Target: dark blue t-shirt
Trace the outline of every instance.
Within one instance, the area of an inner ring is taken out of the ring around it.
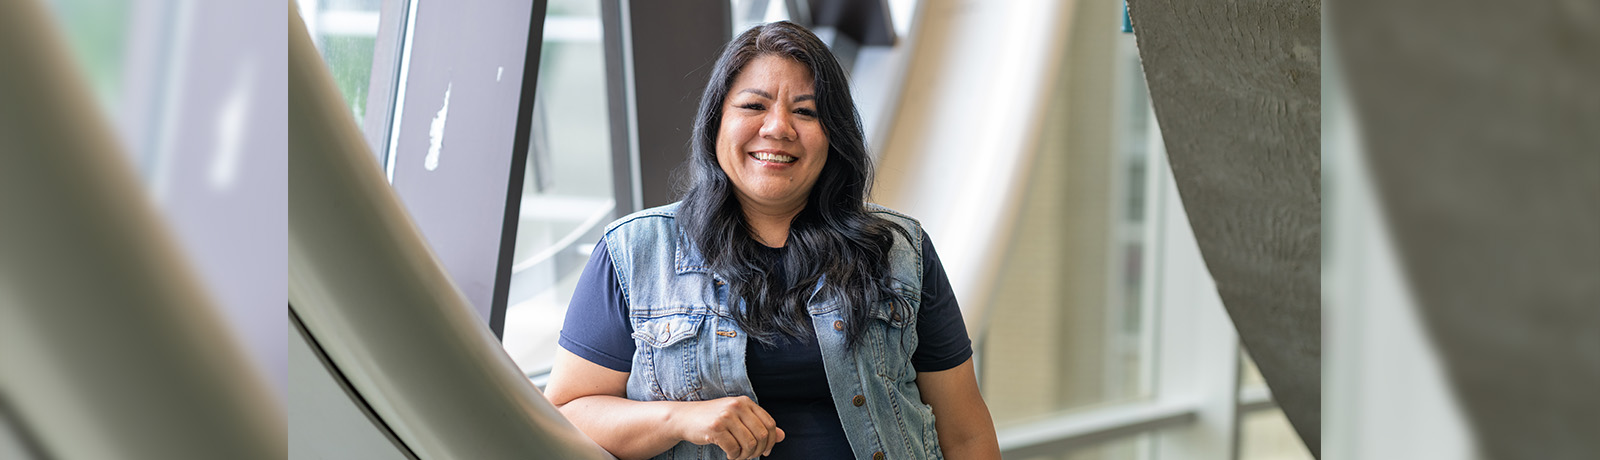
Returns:
[[[748,343],[746,357],[747,372],[759,403],[785,432],[786,440],[773,446],[771,458],[850,458],[852,454],[830,394],[819,345],[810,330],[806,337],[781,339],[775,347],[753,341]],[[630,372],[635,345],[625,299],[603,239],[597,246],[582,274],[568,310],[558,343],[567,350],[594,363],[621,372]],[[912,357],[913,368],[919,373],[947,370],[963,363],[972,355],[971,343],[947,276],[929,239],[924,232],[922,249],[924,264],[922,299],[917,321],[918,346]],[[766,256],[777,259],[784,249],[778,248],[767,252]],[[781,280],[786,274],[775,273]]]

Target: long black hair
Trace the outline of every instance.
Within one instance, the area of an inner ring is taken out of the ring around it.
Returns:
[[[744,299],[746,308],[734,310],[734,318],[745,333],[763,343],[774,344],[780,334],[804,338],[812,328],[806,305],[819,281],[822,285],[816,299],[833,299],[843,304],[848,344],[853,347],[865,333],[871,302],[892,299],[895,294],[889,283],[889,256],[896,232],[912,242],[908,230],[868,212],[864,202],[872,183],[872,166],[863,137],[860,118],[853,103],[844,71],[822,40],[800,26],[785,21],[760,25],[745,31],[727,45],[715,65],[699,104],[687,166],[689,181],[678,215],[679,224],[703,255],[713,272],[727,281],[733,299]],[[731,182],[716,160],[716,147],[724,101],[737,75],[750,61],[767,54],[791,59],[807,67],[812,73],[819,119],[828,141],[828,158],[802,209],[791,223],[785,250],[779,262],[786,279],[776,279],[761,245],[753,239]]]

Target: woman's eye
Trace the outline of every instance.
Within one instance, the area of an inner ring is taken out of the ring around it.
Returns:
[[[817,112],[811,109],[805,109],[804,108],[795,110],[795,113],[805,116],[810,117],[817,117]]]
[[[760,111],[765,109],[764,105],[757,103],[748,103],[738,106],[738,107],[743,109]]]

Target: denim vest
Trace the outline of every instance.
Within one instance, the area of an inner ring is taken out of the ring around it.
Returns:
[[[604,238],[628,306],[636,349],[627,385],[628,399],[640,401],[694,401],[741,395],[757,399],[745,369],[746,336],[731,315],[734,309],[726,283],[711,271],[703,257],[680,231],[675,219],[676,203],[631,214],[609,225]],[[916,321],[921,299],[922,268],[922,232],[916,220],[874,204],[867,210],[906,229],[915,241],[897,237],[891,251],[891,284],[899,295],[873,302],[864,338],[849,350],[846,346],[844,309],[834,300],[815,300],[807,305],[819,343],[833,401],[856,458],[885,459],[942,459],[931,408],[922,401],[910,357],[917,346]],[[698,445],[685,441],[655,458],[675,460],[726,459],[726,454],[717,445]],[[890,304],[901,306],[891,314]]]

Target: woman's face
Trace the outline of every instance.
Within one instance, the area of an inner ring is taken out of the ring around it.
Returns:
[[[783,211],[803,206],[827,159],[828,143],[818,115],[811,73],[807,67],[791,59],[773,55],[763,55],[752,60],[739,72],[723,102],[721,123],[718,133],[716,148],[718,162],[733,184],[741,204]]]

